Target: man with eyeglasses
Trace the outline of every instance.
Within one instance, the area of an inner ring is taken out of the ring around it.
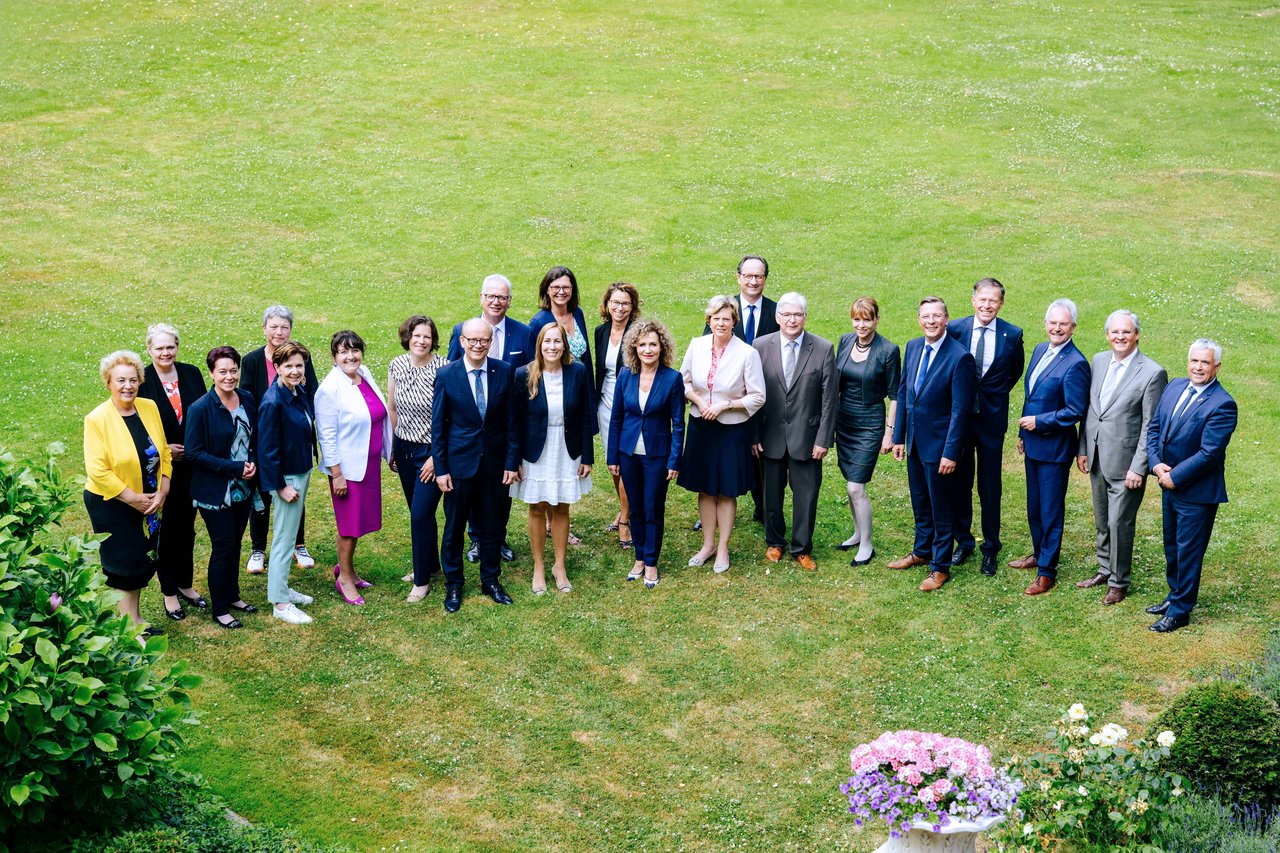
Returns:
[[[504,508],[509,505],[508,486],[516,480],[519,463],[519,439],[513,394],[514,370],[509,364],[488,355],[492,342],[492,328],[485,317],[464,321],[459,338],[463,358],[439,369],[433,402],[432,443],[437,485],[444,494],[445,522],[440,558],[446,583],[445,610],[451,613],[461,608],[464,579],[462,556],[463,530],[471,520],[478,545],[482,591],[500,605],[513,603],[499,581]]]
[[[735,297],[738,307],[738,320],[732,333],[749,345],[753,345],[756,338],[778,332],[780,328],[776,316],[777,304],[763,294],[769,272],[767,260],[760,255],[746,254],[737,265],[737,277],[740,293]],[[751,491],[754,506],[753,521],[764,523],[762,486],[763,474],[759,459],[755,459],[756,482]],[[708,323],[704,329],[703,335],[712,333]],[[701,530],[701,521],[694,523],[694,530]]]
[[[508,316],[512,300],[512,284],[506,276],[492,273],[483,280],[480,295],[481,317],[491,326],[492,334],[489,357],[505,361],[514,368],[525,364],[532,359],[530,327]],[[450,362],[458,361],[464,355],[461,340],[462,322],[453,327],[447,357]],[[471,542],[466,554],[467,560],[475,564],[479,559],[477,539],[473,530],[469,530]],[[500,555],[505,562],[515,561],[515,553],[503,536]],[[501,521],[501,530],[505,531],[510,513],[511,501],[508,495]]]
[[[767,561],[778,563],[788,545],[783,510],[785,487],[790,480],[793,506],[789,552],[804,571],[816,571],[812,550],[822,473],[822,462],[833,442],[839,394],[832,343],[805,330],[808,303],[800,293],[784,293],[777,305],[780,332],[758,337],[753,345],[760,355],[765,387],[765,404],[753,418],[753,453],[762,465]]]

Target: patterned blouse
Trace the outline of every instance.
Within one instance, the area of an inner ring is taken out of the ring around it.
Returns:
[[[393,401],[396,413],[395,438],[422,444],[431,444],[431,422],[435,380],[438,370],[449,362],[443,356],[435,355],[424,366],[415,368],[407,353],[393,359],[388,366],[389,383],[394,385]]]

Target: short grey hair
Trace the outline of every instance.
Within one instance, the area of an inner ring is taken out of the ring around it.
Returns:
[[[1104,333],[1108,333],[1112,322],[1123,317],[1130,319],[1134,326],[1135,332],[1140,332],[1140,322],[1139,317],[1135,312],[1125,309],[1118,309],[1109,314],[1104,324]]]
[[[262,323],[264,328],[271,319],[286,319],[292,328],[294,323],[294,318],[293,314],[288,308],[283,305],[277,304],[266,309],[263,314]]]
[[[780,309],[782,305],[787,304],[794,305],[800,307],[802,311],[807,314],[807,302],[804,296],[797,292],[786,292],[777,299],[776,305]]]
[[[506,286],[509,296],[513,289],[510,280],[504,275],[495,273],[487,276],[483,279],[481,287],[481,294],[484,294],[484,288],[492,284],[500,284]]]
[[[1222,346],[1213,340],[1206,338],[1198,338],[1190,345],[1188,353],[1188,359],[1194,351],[1206,349],[1212,351],[1214,356],[1214,364],[1221,364],[1222,358]]]
[[[1045,322],[1048,322],[1051,315],[1054,311],[1059,309],[1067,311],[1071,319],[1073,325],[1078,324],[1078,312],[1076,304],[1072,300],[1065,298],[1060,298],[1055,300],[1049,305],[1045,315]]]
[[[179,334],[176,328],[166,323],[156,323],[148,326],[144,344],[145,348],[149,350],[154,338],[158,335],[170,335],[174,340],[176,346],[179,342]]]

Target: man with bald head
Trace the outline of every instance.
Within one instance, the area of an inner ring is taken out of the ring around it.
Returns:
[[[487,319],[480,317],[463,322],[459,337],[463,358],[439,369],[434,390],[432,425],[432,446],[437,484],[444,496],[445,522],[441,546],[441,561],[446,583],[445,610],[454,613],[461,607],[463,586],[462,547],[467,520],[472,520],[479,548],[482,591],[499,604],[513,603],[499,581],[503,509],[509,486],[516,478],[520,459],[512,367],[502,360],[489,357],[493,331]]]
[[[1081,430],[1077,461],[1078,470],[1090,476],[1096,533],[1097,570],[1091,578],[1078,582],[1075,586],[1086,589],[1106,584],[1107,590],[1102,605],[1121,603],[1129,589],[1136,516],[1144,497],[1147,471],[1146,429],[1167,383],[1167,371],[1138,350],[1140,322],[1136,313],[1123,309],[1112,312],[1103,327],[1110,349],[1094,355],[1088,412]]]
[[[1064,298],[1051,303],[1045,315],[1047,341],[1037,345],[1029,362],[1025,385],[1025,396],[1019,426],[1018,452],[1024,455],[1027,486],[1027,512],[1033,547],[1031,556],[1008,563],[1011,568],[1036,568],[1038,576],[1023,592],[1031,597],[1045,593],[1055,587],[1065,519],[1065,501],[1071,466],[1079,447],[1077,426],[1086,414],[1090,382],[1090,364],[1072,341],[1078,314],[1074,302]]]

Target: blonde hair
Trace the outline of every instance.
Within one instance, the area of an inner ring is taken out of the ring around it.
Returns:
[[[724,295],[718,295],[712,297],[707,304],[705,311],[705,317],[708,322],[712,316],[727,308],[732,312],[734,324],[737,324],[740,319],[740,315],[737,304],[733,297]]]
[[[137,353],[127,350],[118,350],[100,359],[100,374],[105,386],[109,383],[111,371],[117,366],[123,364],[131,366],[136,370],[138,380],[141,381],[143,376],[143,365],[140,357]]]
[[[633,323],[624,336],[622,347],[624,364],[635,373],[640,373],[641,365],[638,355],[638,344],[641,338],[652,333],[657,335],[660,349],[659,364],[666,367],[672,366],[675,352],[675,342],[670,332],[661,321],[651,318],[643,318]]]
[[[569,351],[568,334],[563,327],[555,323],[548,323],[539,331],[536,341],[534,356],[528,366],[528,377],[527,384],[530,399],[536,398],[538,391],[538,384],[547,365],[542,350],[542,343],[549,329],[556,329],[560,334],[562,339],[563,347],[559,362],[562,370],[573,362],[573,356]]]
[[[145,348],[149,350],[154,338],[158,335],[169,335],[174,339],[175,345],[179,345],[179,334],[176,328],[166,323],[156,323],[148,326],[144,344]]]

